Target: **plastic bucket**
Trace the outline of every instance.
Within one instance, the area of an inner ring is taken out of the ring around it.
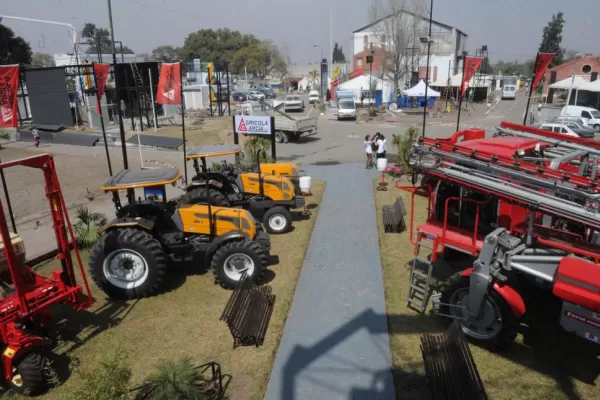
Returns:
[[[299,183],[300,189],[302,193],[311,193],[311,177],[309,176],[301,176],[299,179]]]
[[[377,167],[378,171],[383,172],[386,170],[387,166],[387,159],[383,158],[379,158],[378,160],[377,158]]]

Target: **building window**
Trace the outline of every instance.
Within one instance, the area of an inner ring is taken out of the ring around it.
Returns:
[[[582,69],[581,69],[584,74],[586,74],[590,73],[592,69],[591,65],[587,64],[586,64],[582,66]]]
[[[367,44],[368,42],[368,35],[364,35],[364,43]]]
[[[357,65],[358,67],[362,67],[363,63],[363,62],[362,58],[358,58],[360,59],[357,59]]]

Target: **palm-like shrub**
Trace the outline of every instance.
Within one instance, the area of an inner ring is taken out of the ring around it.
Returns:
[[[76,210],[76,221],[73,227],[73,229],[78,247],[82,249],[90,249],[98,239],[100,234],[100,228],[107,223],[107,219],[104,214],[96,212],[91,212],[86,206],[79,206]]]

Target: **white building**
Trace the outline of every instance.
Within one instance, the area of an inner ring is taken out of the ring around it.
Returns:
[[[420,38],[429,35],[429,19],[403,10],[401,17],[392,15],[378,20],[353,32],[352,46],[353,50],[353,64],[354,70],[363,67],[368,67],[365,60],[366,56],[370,53],[370,48],[389,48],[389,43],[386,37],[386,20],[389,24],[390,18],[401,18],[401,26],[411,27],[413,37],[409,39],[406,54],[403,61],[408,72],[400,81],[400,85],[410,82],[410,72],[418,73],[418,79],[425,79],[427,70],[427,44],[421,43]],[[462,68],[461,58],[466,46],[468,35],[457,28],[432,20],[431,44],[429,66],[429,81],[447,80],[451,76],[461,72]],[[377,59],[376,51],[372,68],[374,74],[382,72],[382,61]]]

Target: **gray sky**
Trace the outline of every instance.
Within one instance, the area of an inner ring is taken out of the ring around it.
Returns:
[[[288,50],[293,62],[304,63],[318,61],[319,51],[315,44],[323,46],[324,56],[329,55],[330,32],[329,4],[333,5],[333,40],[343,46],[346,58],[351,56],[351,32],[369,23],[368,7],[371,0],[212,0],[112,0],[115,37],[138,53],[149,52],[156,46],[165,44],[181,46],[188,33],[204,28],[217,28],[224,27],[254,34],[261,39],[270,39]],[[533,58],[539,46],[543,28],[555,12],[564,11],[566,23],[563,35],[563,47],[579,50],[583,53],[600,54],[600,44],[596,32],[592,29],[600,14],[600,0],[505,0],[501,1],[479,0],[434,0],[433,19],[461,29],[469,35],[467,44],[470,53],[483,44],[488,44],[490,58],[494,61]],[[109,27],[106,0],[1,0],[0,14],[67,22],[81,30],[85,22],[92,22],[99,26]],[[70,51],[66,28],[6,20],[1,21],[29,41],[34,51],[49,53]],[[577,7],[568,7],[576,2]]]

